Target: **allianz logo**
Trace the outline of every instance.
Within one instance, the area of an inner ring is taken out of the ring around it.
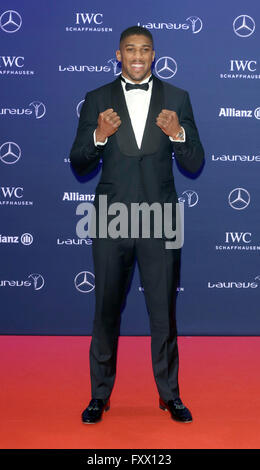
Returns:
[[[28,246],[32,244],[33,242],[33,236],[29,233],[25,233],[20,236],[15,235],[4,235],[0,234],[0,244],[18,244],[22,243],[23,245]]]
[[[218,155],[212,154],[212,161],[231,162],[260,162],[260,155],[241,155],[235,154],[237,155],[231,154],[226,154]]]
[[[259,285],[257,281],[260,281],[260,275],[259,275],[257,276],[256,276],[253,282],[241,281],[218,281],[214,283],[212,282],[208,282],[208,288],[213,289],[217,288],[218,289],[234,289],[232,288],[239,289],[255,289],[259,287]]]
[[[218,114],[219,117],[223,117],[244,118],[250,118],[254,117],[259,120],[260,120],[260,107],[258,107],[254,110],[250,109],[239,109],[233,108],[221,107]]]
[[[77,192],[64,192],[64,194],[62,200],[65,201],[90,201],[90,202],[94,201],[95,195],[96,194],[84,194]]]

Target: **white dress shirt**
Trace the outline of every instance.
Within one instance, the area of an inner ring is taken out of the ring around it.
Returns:
[[[149,88],[147,91],[139,89],[137,89],[126,91],[125,88],[125,82],[134,83],[122,75],[125,81],[126,82],[121,81],[122,86],[126,102],[127,107],[137,143],[140,150],[142,141],[147,118],[150,102],[152,91],[153,83],[152,79],[149,83],[150,76],[142,81],[140,84],[148,82]],[[94,145],[104,145],[107,143],[107,139],[103,142],[96,142],[96,131],[94,131]],[[183,127],[182,129],[184,133],[184,138],[182,139],[175,140],[170,137],[168,138],[174,142],[185,142],[185,131]]]
[[[148,84],[150,88],[146,91],[139,89],[132,90],[128,91],[125,90],[125,84],[122,80],[121,82],[129,114],[137,143],[139,150],[141,147],[142,140],[147,118],[150,102],[153,84],[153,81],[149,81],[149,77],[140,82],[140,84],[149,82]],[[123,77],[127,83],[134,83],[127,79],[127,78]]]

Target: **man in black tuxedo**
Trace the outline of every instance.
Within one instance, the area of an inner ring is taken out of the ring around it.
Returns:
[[[155,56],[152,34],[143,27],[133,26],[124,31],[120,38],[120,47],[115,56],[122,66],[122,73],[116,80],[88,93],[81,110],[77,134],[70,153],[71,165],[78,174],[83,175],[96,169],[102,156],[102,174],[95,193],[94,207],[99,211],[99,196],[106,196],[109,207],[115,202],[124,203],[128,209],[132,203],[172,203],[173,208],[178,201],[172,170],[172,152],[183,169],[195,174],[202,165],[204,154],[195,123],[188,93],[157,78],[150,71]],[[132,237],[129,231],[130,223],[127,234],[118,238],[97,236],[93,238],[93,255],[96,285],[96,305],[90,352],[90,366],[92,399],[82,414],[82,422],[95,423],[101,420],[103,411],[110,408],[110,397],[115,379],[118,338],[120,331],[120,316],[133,270],[136,257],[150,320],[153,371],[159,395],[159,408],[169,411],[174,419],[183,422],[192,422],[192,415],[180,398],[178,380],[178,353],[175,311],[176,293],[179,277],[180,249],[166,249],[164,235],[156,237],[153,231],[151,237]]]

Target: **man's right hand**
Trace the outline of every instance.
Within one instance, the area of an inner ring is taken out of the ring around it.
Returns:
[[[119,126],[121,125],[121,121],[120,118],[116,112],[111,108],[110,108],[99,114],[98,121],[98,125],[96,129],[96,140],[100,142],[105,142],[106,138],[112,135],[117,131]]]

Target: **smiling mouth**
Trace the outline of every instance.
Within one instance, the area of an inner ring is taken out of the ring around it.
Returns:
[[[144,68],[144,64],[131,64],[131,67],[136,70],[140,70]]]

